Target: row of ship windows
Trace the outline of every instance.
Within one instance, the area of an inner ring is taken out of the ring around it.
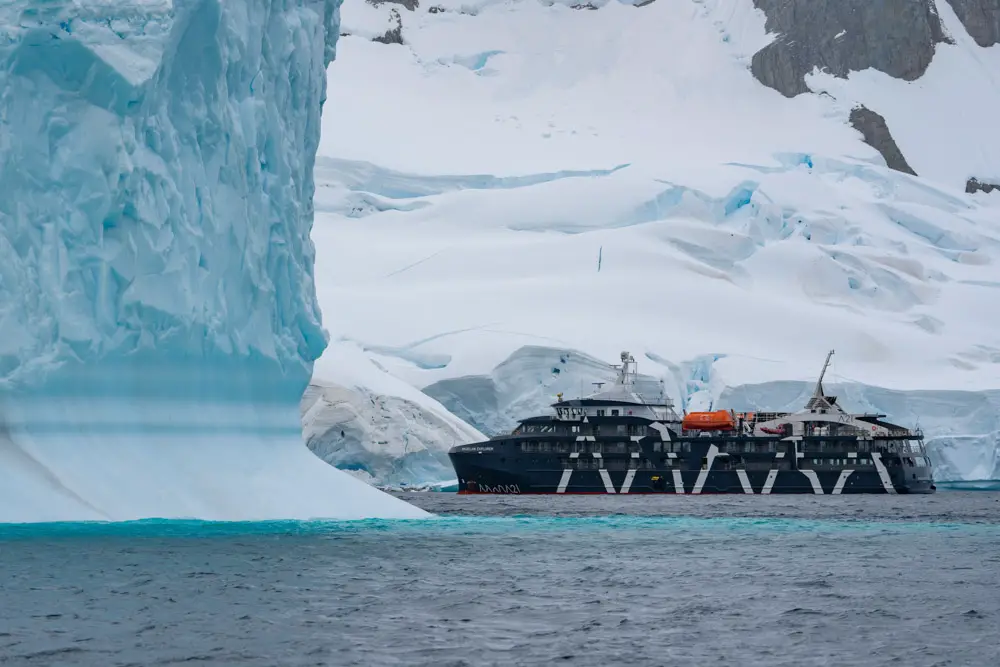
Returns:
[[[638,443],[633,442],[629,443],[623,442],[602,443],[585,441],[573,442],[527,441],[521,441],[520,446],[521,451],[527,453],[595,453],[622,454],[641,451]]]
[[[577,442],[529,441],[520,441],[520,450],[525,453],[581,453],[620,454],[640,452],[642,447],[636,442],[610,442],[576,441]],[[786,445],[773,442],[743,442],[733,441],[729,443],[721,443],[720,451],[728,453],[773,453],[777,451],[786,451]],[[691,450],[691,442],[666,442],[656,441],[652,448],[654,453],[676,453],[689,454]],[[928,465],[922,457],[915,457],[916,465]],[[812,459],[816,461],[831,461],[828,459]],[[851,459],[836,459],[832,461],[848,461]],[[842,466],[847,463],[837,463]]]
[[[563,458],[559,460],[563,469],[569,469],[586,470],[591,469],[596,470],[600,469],[613,470],[638,469],[654,469],[655,465],[653,461],[643,458],[615,459],[610,459],[606,460],[598,458]]]
[[[520,446],[521,451],[527,453],[595,453],[608,454],[636,452],[640,452],[642,447],[636,442],[601,442],[587,441],[565,442],[539,441],[521,441]],[[774,442],[745,443],[744,447],[733,446],[724,449],[719,448],[723,451],[753,453],[765,453],[786,450],[783,444],[779,449]],[[654,453],[691,453],[691,442],[669,442],[655,441],[652,447]]]
[[[817,468],[836,467],[840,468],[859,467],[868,467],[872,465],[871,460],[863,457],[855,459],[800,459],[799,466],[805,468],[813,467]]]
[[[620,454],[642,451],[637,442],[603,442],[585,441],[563,442],[546,440],[532,441],[520,441],[520,451],[527,453],[585,453]],[[774,453],[780,451],[787,451],[787,444],[771,440],[754,442],[733,440],[715,443],[721,452],[737,454],[742,453]],[[691,453],[691,442],[669,442],[655,441],[652,446],[653,453]],[[820,443],[819,447],[804,441],[802,451],[807,454],[814,453],[842,453],[844,448],[844,444],[828,443]],[[873,449],[883,451],[887,448],[878,446],[871,448],[864,442],[856,442],[853,447],[863,454]],[[929,462],[923,457],[913,457],[916,466],[930,466]]]
[[[786,451],[789,444],[774,440],[755,441],[751,440],[714,441],[720,452],[731,453],[770,453]],[[847,443],[835,441],[811,441],[805,440],[800,443],[800,451],[806,454],[841,453],[845,450]],[[897,441],[879,442],[873,443],[869,441],[860,440],[850,442],[850,450],[862,453],[867,453],[872,451],[883,452],[893,452]],[[653,444],[653,452],[666,452],[691,453],[691,442],[662,442],[658,441]]]
[[[618,435],[639,436],[656,435],[657,431],[642,424],[608,424],[602,425],[592,424],[574,425],[524,424],[513,430],[512,435],[536,434],[557,435],[594,435],[609,436]]]
[[[772,453],[778,451],[785,451],[786,446],[773,440],[759,441],[719,441],[714,443],[722,452],[743,453]],[[653,452],[691,453],[691,442],[666,442],[658,441],[653,443]]]

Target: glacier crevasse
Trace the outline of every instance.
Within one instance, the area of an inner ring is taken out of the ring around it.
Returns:
[[[0,521],[195,517],[213,519],[422,516],[421,512],[322,463],[302,444],[298,405],[315,361],[326,345],[313,283],[313,167],[326,91],[325,67],[335,56],[340,0],[79,0],[69,3],[17,0],[0,8]]]

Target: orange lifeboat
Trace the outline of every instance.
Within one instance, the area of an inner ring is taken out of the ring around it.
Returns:
[[[698,430],[707,431],[730,430],[735,429],[735,420],[733,415],[730,411],[724,410],[719,410],[708,412],[693,412],[686,414],[682,422],[682,428],[685,430]]]

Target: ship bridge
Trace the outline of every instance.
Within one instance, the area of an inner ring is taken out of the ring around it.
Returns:
[[[633,416],[663,422],[680,422],[672,401],[661,390],[657,397],[647,397],[636,390],[637,365],[631,354],[626,351],[621,353],[622,365],[614,367],[618,372],[615,382],[604,391],[602,382],[594,383],[599,390],[590,396],[562,401],[562,394],[558,395],[559,401],[551,405],[555,410],[558,419],[566,421],[577,421],[586,422],[589,417],[610,417]]]

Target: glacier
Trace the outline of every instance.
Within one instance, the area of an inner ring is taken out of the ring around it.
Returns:
[[[432,482],[428,467],[391,467],[404,439],[440,453],[457,434],[439,406],[489,434],[554,401],[556,390],[577,394],[625,349],[678,403],[688,406],[743,400],[785,407],[814,376],[827,350],[835,349],[833,380],[853,407],[879,409],[926,431],[941,480],[997,476],[1000,310],[992,306],[1000,292],[1000,190],[965,192],[971,179],[1000,184],[1000,138],[991,119],[1000,114],[1000,57],[990,0],[926,0],[892,3],[731,0],[657,0],[650,2],[547,0],[448,0],[403,4],[345,0],[338,59],[327,70],[331,88],[352,91],[351,103],[326,107],[316,169],[316,287],[322,312],[337,313],[330,345],[316,364],[315,395],[336,384],[334,400],[304,405],[307,435],[336,466],[366,467],[376,482]],[[881,140],[892,141],[916,175],[892,169]],[[343,346],[368,358],[341,381]],[[420,387],[436,403],[421,405],[408,392]],[[778,34],[790,19],[802,34]]]
[[[80,0],[64,3],[17,0],[0,6],[0,521],[124,520],[150,517],[220,519],[420,517],[426,514],[324,463],[303,446],[298,404],[327,342],[313,284],[313,171],[327,86],[324,68],[334,57],[340,22],[338,0]]]

